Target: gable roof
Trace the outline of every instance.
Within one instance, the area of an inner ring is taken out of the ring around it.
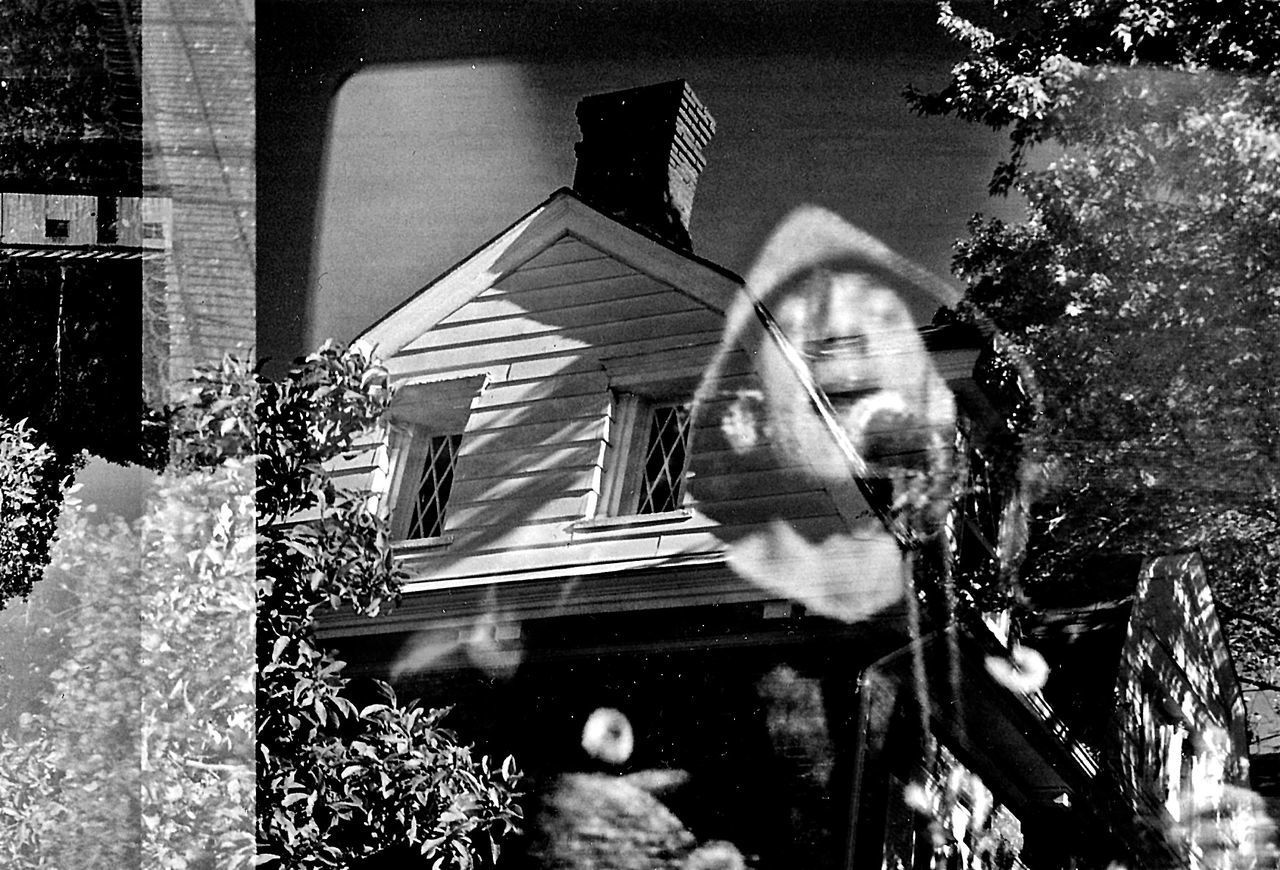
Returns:
[[[392,357],[425,331],[566,237],[581,240],[615,259],[674,288],[712,310],[724,313],[743,282],[739,276],[702,258],[678,250],[650,234],[594,209],[568,188],[562,188],[460,262],[386,314],[356,339],[372,346],[383,359]]]

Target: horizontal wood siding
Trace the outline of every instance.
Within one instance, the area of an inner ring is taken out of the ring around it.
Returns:
[[[841,527],[827,493],[803,475],[801,461],[776,457],[766,444],[741,456],[727,446],[718,421],[737,392],[759,389],[750,356],[736,351],[722,360],[721,376],[698,420],[690,489],[697,500],[690,515],[673,514],[659,520],[591,522],[609,466],[610,388],[644,394],[644,385],[659,385],[651,395],[691,397],[703,373],[719,352],[724,315],[580,241],[566,236],[448,315],[387,362],[395,382],[487,373],[489,381],[472,402],[456,465],[445,525],[447,545],[426,547],[404,544],[405,563],[414,576],[439,580],[495,577],[506,574],[564,570],[591,573],[660,564],[714,561],[723,557],[725,544],[783,518],[796,529],[825,537]],[[356,480],[386,473],[374,460],[352,460],[343,470]]]
[[[625,310],[617,321],[601,323],[598,319],[602,313],[609,317],[615,309],[627,307],[620,302],[592,307],[590,322],[561,326],[526,317],[506,318],[498,324],[480,324],[481,328],[459,327],[434,330],[421,340],[397,354],[399,358],[437,351],[449,351],[453,362],[474,363],[505,351],[508,359],[546,355],[595,347],[616,337],[619,324],[625,323],[628,335],[640,340],[671,335],[710,332],[718,329],[721,321],[718,314],[690,306],[662,305],[666,300],[660,297],[643,313],[628,317]]]
[[[506,450],[536,447],[551,444],[567,445],[572,443],[595,442],[603,436],[603,419],[593,416],[544,423],[467,433],[463,438],[461,458],[498,449]]]
[[[485,478],[532,472],[554,470],[562,468],[600,466],[604,460],[604,442],[598,438],[571,444],[548,444],[500,450],[495,449],[467,455],[467,475]]]
[[[609,388],[608,375],[597,367],[595,370],[571,372],[552,378],[513,379],[491,384],[477,399],[473,407],[479,410],[506,406],[545,399],[559,399],[575,396],[598,396]]]
[[[380,495],[386,488],[386,477],[390,470],[390,460],[385,428],[373,427],[355,440],[350,451],[326,463],[326,467],[337,486],[353,491],[369,491]]]
[[[637,270],[612,258],[607,257],[555,265],[542,265],[536,257],[524,266],[498,281],[489,289],[482,293],[480,298],[490,298],[521,293],[525,291],[555,287],[580,285],[638,274]]]
[[[454,486],[450,501],[451,510],[455,511],[462,505],[490,502],[505,502],[511,499],[553,499],[567,494],[588,492],[600,486],[596,479],[599,469],[594,464],[575,467],[560,467],[552,470],[494,477],[468,477]]]
[[[537,399],[495,406],[486,405],[472,411],[467,429],[468,433],[477,433],[493,429],[549,423],[586,417],[597,419],[607,411],[608,403],[607,394],[598,389],[592,393],[563,396],[548,395]]]
[[[575,531],[571,539],[554,523],[532,523],[487,534],[485,529],[453,532],[451,545],[407,556],[404,563],[412,576],[439,582],[448,581],[495,579],[505,575],[552,571],[583,574],[637,567],[636,562],[647,562],[650,566],[694,562],[719,561],[727,542],[763,533],[767,527],[766,523],[744,524],[728,528],[696,513],[690,521],[639,534],[635,528],[587,532]],[[811,540],[822,540],[847,531],[839,519],[830,516],[791,519],[787,524],[795,533]]]
[[[526,267],[541,267],[553,265],[605,258],[610,256],[600,249],[569,235],[565,235],[525,263]]]
[[[538,495],[522,498],[507,498],[497,502],[475,502],[456,506],[451,500],[447,512],[446,531],[452,533],[462,529],[496,526],[504,527],[512,523],[564,521],[569,522],[582,518],[585,511],[587,492],[565,492],[554,498]]]
[[[576,338],[572,341],[541,338],[528,342],[490,343],[482,348],[456,349],[444,354],[430,352],[398,354],[384,362],[393,378],[456,376],[477,371],[488,372],[497,380],[524,379],[601,371],[601,360],[638,349],[645,353],[660,354],[717,340],[720,336],[719,325],[711,331],[702,323],[682,323],[678,314],[674,324],[666,324],[672,331],[649,338],[639,337],[630,340],[624,332],[606,332],[595,346]],[[505,349],[517,355],[494,358]]]
[[[487,297],[482,296],[442,320],[439,326],[449,326],[497,320],[506,317],[554,311],[575,306],[589,306],[612,302],[622,298],[633,298],[672,291],[669,287],[645,275],[632,273],[585,283],[558,285]]]

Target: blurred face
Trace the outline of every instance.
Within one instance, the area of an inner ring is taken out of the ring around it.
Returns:
[[[922,465],[931,430],[950,421],[949,406],[934,409],[940,383],[904,303],[892,292],[863,273],[814,270],[781,291],[769,302],[781,329],[803,357],[817,386],[825,393],[847,437],[869,462],[898,466]]]

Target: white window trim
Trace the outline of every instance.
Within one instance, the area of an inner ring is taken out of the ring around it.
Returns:
[[[596,516],[577,521],[573,525],[574,530],[582,531],[603,530],[654,525],[666,525],[686,521],[694,515],[693,508],[683,507],[673,511],[644,514],[634,514],[614,516]]]
[[[427,457],[427,449],[433,438],[455,436],[461,437],[463,433],[437,431],[421,426],[398,424],[392,427],[393,448],[391,452],[393,473],[390,489],[392,496],[392,517],[391,536],[395,542],[416,549],[447,545],[453,537],[443,532],[447,528],[449,512],[447,498],[442,508],[442,532],[435,536],[411,538],[407,536],[413,512],[413,505],[418,496],[417,478]],[[451,489],[457,478],[457,467],[462,448],[461,440],[453,459]]]
[[[589,529],[653,524],[684,521],[692,515],[688,485],[689,457],[686,453],[679,495],[680,505],[676,509],[662,512],[637,513],[645,469],[644,464],[653,412],[664,407],[687,406],[687,401],[653,399],[622,390],[614,390],[606,436],[608,443],[600,494],[595,515],[575,524],[576,528]]]
[[[424,538],[407,538],[417,491],[416,476],[421,472],[428,445],[433,437],[455,435],[463,437],[454,458],[453,485],[457,484],[459,467],[465,447],[465,431],[473,400],[488,383],[488,375],[474,375],[455,379],[406,383],[398,387],[399,404],[393,403],[388,415],[387,427],[389,475],[387,482],[387,501],[391,514],[390,532],[393,551],[407,553],[448,546],[455,538],[447,532],[449,518],[448,501],[444,507],[442,534]]]

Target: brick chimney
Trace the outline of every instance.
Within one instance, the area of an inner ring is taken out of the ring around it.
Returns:
[[[698,178],[706,163],[702,151],[714,133],[715,121],[683,79],[670,82],[586,97],[579,102],[576,112],[583,139],[574,146],[578,160],[573,189],[592,206],[652,233],[678,248],[690,252],[689,219]]]

